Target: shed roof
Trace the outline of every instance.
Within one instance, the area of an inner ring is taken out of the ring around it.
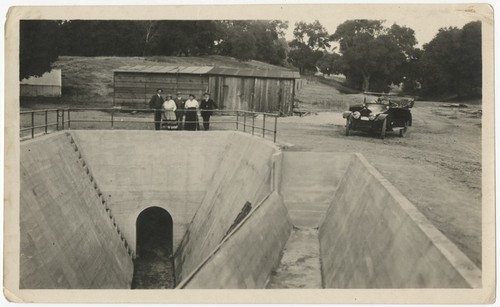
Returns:
[[[57,86],[61,86],[61,69],[53,69],[49,72],[45,72],[42,76],[38,77],[33,76],[28,78],[21,81],[21,84],[26,85],[42,85]]]
[[[252,77],[294,79],[300,78],[300,73],[296,71],[286,70],[273,70],[261,69],[239,68],[232,68],[208,66],[191,66],[187,67],[183,66],[145,66],[140,65],[136,66],[123,66],[113,71],[116,72],[145,73],[168,73],[191,74],[225,75],[233,76]]]

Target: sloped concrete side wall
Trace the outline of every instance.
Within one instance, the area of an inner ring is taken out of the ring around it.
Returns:
[[[193,275],[182,287],[192,289],[210,288],[215,289],[241,289],[264,288],[272,271],[279,263],[282,251],[289,237],[292,226],[289,221],[287,211],[280,195],[275,192],[250,214],[247,220],[243,221],[240,227],[234,231],[220,247]]]
[[[20,186],[21,190],[20,201],[20,288],[36,289],[130,288],[133,272],[132,260],[112,224],[90,180],[78,159],[78,154],[71,145],[68,136],[60,133],[21,143],[20,150]]]
[[[247,201],[254,206],[271,191],[271,173],[273,164],[272,155],[278,150],[273,144],[261,139],[240,133],[233,133],[228,140],[227,146],[224,151],[220,165],[216,171],[201,205],[196,213],[178,250],[175,257],[175,264],[176,280],[181,281],[197,267],[214,249],[221,241]]]
[[[136,219],[142,211],[153,206],[161,207],[169,212],[173,220],[173,240],[174,250],[178,247],[190,222],[201,203],[212,180],[213,175],[219,164],[229,132],[145,131],[108,130],[106,131],[75,131],[71,132],[99,185],[120,227],[133,250],[136,251]]]
[[[350,164],[349,168],[338,189],[321,227],[319,235],[321,252],[323,285],[326,288],[476,288],[481,286],[481,273],[469,259],[425,218],[417,209],[358,153]]]

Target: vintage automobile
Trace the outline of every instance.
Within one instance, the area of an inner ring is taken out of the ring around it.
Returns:
[[[412,115],[410,110],[414,104],[414,99],[407,97],[401,97],[380,93],[366,92],[365,95],[376,96],[379,97],[369,102],[365,96],[363,104],[357,105],[351,105],[348,111],[343,112],[343,116],[346,120],[346,128],[345,133],[348,137],[351,130],[364,131],[374,133],[379,133],[380,137],[384,140],[387,131],[391,131],[398,132],[401,137],[405,135],[412,123]]]

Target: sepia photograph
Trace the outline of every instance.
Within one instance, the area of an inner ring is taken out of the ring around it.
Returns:
[[[487,4],[298,4],[234,5],[93,6],[11,7],[5,18],[5,93],[4,296],[11,302],[61,303],[493,303],[495,299],[494,69],[493,8]]]

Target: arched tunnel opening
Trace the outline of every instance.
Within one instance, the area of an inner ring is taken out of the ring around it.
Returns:
[[[175,278],[173,260],[172,256],[173,252],[173,221],[171,216],[165,209],[158,207],[151,207],[142,211],[139,215],[136,222],[136,258],[134,261],[134,274],[131,287],[133,289],[165,289],[175,287]]]

